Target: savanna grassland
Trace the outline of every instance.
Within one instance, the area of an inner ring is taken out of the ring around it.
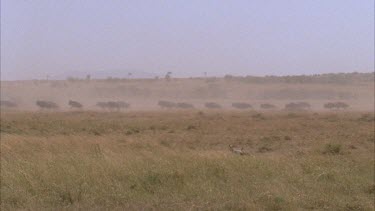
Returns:
[[[374,172],[374,113],[353,112],[288,112],[222,111],[193,110],[189,111],[133,111],[121,113],[115,112],[42,112],[4,111],[1,115],[1,210],[25,209],[38,210],[44,209],[51,210],[71,209],[96,210],[110,209],[125,210],[373,210],[375,193]],[[229,144],[244,148],[245,155],[233,154],[229,149]]]

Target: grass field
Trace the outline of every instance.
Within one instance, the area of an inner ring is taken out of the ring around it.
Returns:
[[[373,210],[375,189],[374,176],[374,114],[354,112],[318,113],[265,113],[225,111],[221,112],[193,111],[106,113],[88,112],[32,113],[9,111],[1,114],[1,210],[27,209],[38,210],[72,209],[95,210],[111,209],[128,210]],[[242,156],[229,151],[229,144],[243,147],[246,153]]]

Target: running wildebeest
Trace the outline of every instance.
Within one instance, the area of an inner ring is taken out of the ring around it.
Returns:
[[[120,104],[118,102],[112,101],[108,101],[107,104],[107,108],[108,106],[109,110],[113,111],[114,110],[118,111],[122,108],[120,108]]]
[[[239,103],[232,103],[232,107],[239,109],[249,109],[253,107],[250,105],[251,104],[241,102],[237,102]]]
[[[159,101],[158,104],[161,108],[172,108],[176,107],[176,103],[168,101]]]
[[[343,102],[331,102],[324,104],[324,108],[329,109],[345,109],[349,107],[349,105]]]
[[[265,104],[261,104],[260,107],[263,109],[274,109],[277,107],[275,105],[266,103]]]
[[[125,108],[129,108],[130,106],[130,104],[122,101],[117,101],[117,103],[120,109]]]
[[[191,104],[183,102],[180,103],[177,103],[176,107],[177,106],[178,108],[187,109],[191,109],[195,107]]]
[[[311,105],[309,103],[305,102],[299,102],[298,105],[303,108],[306,109],[310,109],[311,107]]]
[[[293,102],[285,105],[285,109],[290,110],[306,110],[311,108],[311,105],[309,103],[303,102],[299,102],[295,103]]]
[[[336,107],[335,103],[330,102],[325,104],[324,103],[324,108],[329,109],[335,109]]]
[[[71,107],[72,108],[76,108],[80,109],[83,108],[83,105],[80,103],[76,101],[69,100],[69,103],[68,103]]]
[[[349,105],[343,102],[336,102],[336,108],[339,109],[345,109],[349,107]]]
[[[17,104],[13,102],[5,100],[1,100],[0,102],[0,106],[3,107],[9,108],[13,108],[17,107]]]
[[[36,100],[36,105],[40,107],[42,109],[58,109],[59,107],[56,103],[49,101],[44,101],[38,100],[37,102]]]
[[[218,109],[222,108],[222,106],[216,103],[212,102],[207,102],[209,103],[205,103],[205,107],[211,109]]]

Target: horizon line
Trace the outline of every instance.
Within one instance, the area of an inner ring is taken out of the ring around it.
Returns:
[[[319,76],[333,74],[339,75],[340,74],[371,74],[369,73],[375,74],[375,69],[374,71],[362,72],[357,71],[351,72],[332,72],[326,73],[304,74],[292,74],[286,75],[288,74],[278,75],[242,75],[226,74],[222,76],[193,76],[187,77],[189,76],[183,77],[170,77],[173,79],[195,79],[216,78],[225,78],[226,76],[237,77],[255,77],[259,78],[274,77],[292,77],[305,76],[309,77],[314,76]],[[74,80],[88,80],[84,77],[78,77],[68,76],[64,79],[52,79],[54,78],[49,79],[43,78],[45,79],[20,79],[2,80],[0,76],[0,82],[12,82],[33,81],[67,81],[70,77]],[[132,80],[139,80],[143,79],[150,80],[155,80],[156,77],[161,80],[162,79],[164,79],[164,76],[160,77],[159,76],[150,77],[113,77],[110,76],[106,77],[99,77],[97,78],[93,77],[89,79],[92,80],[103,80],[114,79],[114,80],[118,79],[123,80],[121,79]],[[92,74],[87,74],[90,75]]]

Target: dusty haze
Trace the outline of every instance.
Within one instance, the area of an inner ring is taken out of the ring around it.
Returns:
[[[39,110],[36,104],[37,100],[51,101],[57,103],[62,111],[71,109],[68,104],[68,100],[74,100],[83,104],[85,110],[101,110],[96,106],[96,102],[109,101],[123,101],[131,104],[131,108],[122,110],[151,110],[160,109],[157,103],[160,99],[175,102],[185,102],[193,104],[196,109],[205,109],[204,104],[208,102],[214,102],[219,104],[225,109],[235,109],[230,105],[234,102],[245,102],[251,104],[257,111],[262,103],[274,104],[279,110],[284,108],[285,104],[292,102],[307,102],[311,105],[313,110],[323,110],[323,103],[341,101],[347,103],[351,110],[367,110],[372,111],[374,107],[374,90],[373,73],[355,73],[353,74],[331,74],[316,76],[263,77],[239,77],[227,76],[223,78],[211,78],[159,79],[115,79],[97,80],[75,79],[55,81],[44,80],[1,82],[1,99],[14,102],[18,105],[16,109],[21,110]]]

